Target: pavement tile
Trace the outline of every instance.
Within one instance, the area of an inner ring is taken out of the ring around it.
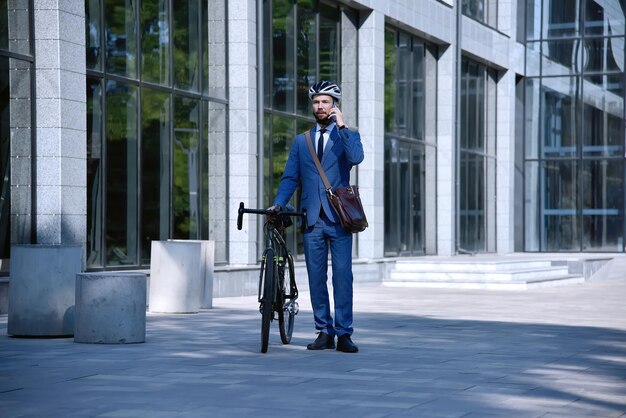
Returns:
[[[268,354],[259,353],[260,318],[255,297],[215,299],[213,308],[194,315],[147,314],[146,343],[127,345],[77,344],[71,338],[51,339],[21,339],[6,336],[6,315],[0,317],[0,417],[92,416],[113,417],[274,417],[286,414],[302,417],[318,417],[321,411],[348,417],[612,417],[626,414],[626,328],[626,278],[547,289],[511,292],[447,289],[403,289],[369,285],[355,287],[355,332],[353,337],[361,352],[349,355],[332,350],[308,351],[304,347],[315,338],[308,295],[301,291],[301,309],[291,345],[282,345],[273,323]]]

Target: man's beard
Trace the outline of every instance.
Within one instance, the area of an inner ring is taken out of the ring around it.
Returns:
[[[318,123],[322,125],[327,125],[331,122],[330,118],[328,114],[325,114],[321,116],[317,114],[314,112],[312,112],[317,122]]]

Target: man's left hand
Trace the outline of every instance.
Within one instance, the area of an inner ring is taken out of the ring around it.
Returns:
[[[338,128],[339,128],[345,125],[345,123],[342,112],[338,107],[333,107],[329,112],[329,117],[335,116],[335,122]]]

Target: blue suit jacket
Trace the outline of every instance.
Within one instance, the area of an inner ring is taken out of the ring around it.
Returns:
[[[301,210],[307,209],[307,222],[310,227],[319,220],[320,209],[322,205],[325,213],[332,222],[340,222],[328,201],[324,184],[313,160],[304,134],[298,134],[292,146],[278,190],[274,203],[284,208],[301,181],[302,185]],[[351,168],[363,161],[364,157],[363,147],[359,133],[345,128],[340,130],[335,126],[332,131],[325,147],[321,164],[333,189],[349,185]],[[315,141],[315,128],[310,131],[311,140]]]

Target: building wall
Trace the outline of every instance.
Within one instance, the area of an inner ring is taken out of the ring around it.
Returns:
[[[495,193],[491,197],[495,213],[489,226],[494,237],[493,251],[500,254],[513,253],[517,236],[515,222],[521,218],[515,207],[520,207],[519,163],[516,182],[516,159],[520,150],[519,78],[525,76],[525,46],[519,42],[518,1],[498,0],[494,27],[457,13],[460,1],[423,0],[418,2],[362,0],[342,2],[342,69],[347,113],[361,132],[366,158],[352,173],[359,185],[370,227],[355,237],[355,261],[359,271],[356,280],[369,280],[385,271],[384,184],[385,29],[391,26],[433,45],[436,83],[428,88],[435,96],[435,106],[427,113],[430,125],[428,134],[436,139],[436,157],[428,160],[428,169],[436,172],[436,197],[426,205],[437,213],[433,223],[428,225],[429,253],[450,256],[458,253],[456,200],[459,179],[456,164],[459,129],[459,70],[461,57],[466,57],[497,72],[495,125],[496,139]],[[30,2],[34,8],[34,51],[36,70],[36,146],[31,150],[28,141],[16,142],[25,135],[17,120],[18,110],[10,112],[16,121],[11,147],[12,243],[34,240],[41,243],[87,243],[86,116],[85,10],[83,2]],[[264,147],[262,55],[263,23],[259,21],[261,6],[255,0],[235,0],[223,3],[218,1],[213,6],[223,5],[218,14],[227,16],[226,23],[209,14],[211,47],[215,54],[209,73],[220,91],[210,93],[222,110],[214,113],[209,109],[209,129],[213,142],[209,144],[210,229],[217,244],[217,296],[255,292],[255,286],[249,286],[251,266],[256,265],[262,239],[259,218],[247,216],[242,232],[236,229],[235,223],[239,202],[258,207],[263,205]]]

